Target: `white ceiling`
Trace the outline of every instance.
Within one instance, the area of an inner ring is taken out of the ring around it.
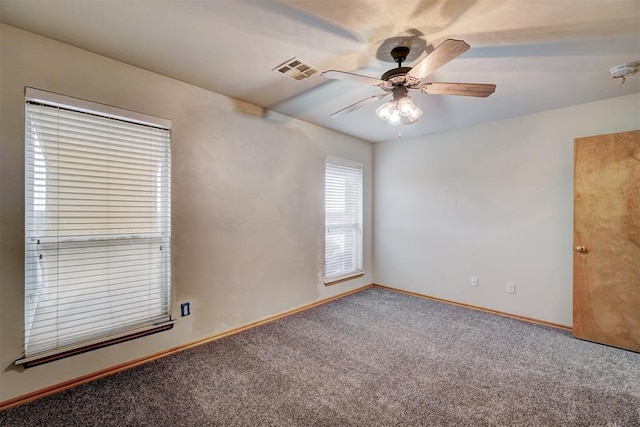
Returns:
[[[640,75],[630,77],[622,86],[608,74],[612,66],[640,60],[640,0],[208,0],[0,0],[0,20],[5,23],[269,109],[372,142],[395,139],[400,129],[404,137],[424,135],[493,120],[640,92]],[[416,48],[432,49],[447,38],[462,39],[471,45],[471,49],[433,73],[426,81],[496,83],[496,92],[488,98],[412,94],[424,114],[416,124],[399,127],[389,125],[375,117],[377,103],[337,118],[329,118],[330,114],[371,95],[382,93],[377,87],[342,81],[328,81],[318,74],[300,83],[271,70],[291,57],[299,57],[320,70],[337,69],[377,77],[396,65],[376,58],[384,57],[398,39],[382,44],[388,38],[403,37]]]

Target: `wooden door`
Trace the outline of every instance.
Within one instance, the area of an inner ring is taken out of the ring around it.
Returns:
[[[573,337],[640,352],[640,131],[621,133],[574,139],[574,218]]]

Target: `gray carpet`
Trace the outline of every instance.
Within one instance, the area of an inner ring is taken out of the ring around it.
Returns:
[[[158,360],[0,413],[0,426],[423,426],[640,426],[640,354],[573,339],[567,332],[409,296],[377,288],[372,288],[269,324]]]

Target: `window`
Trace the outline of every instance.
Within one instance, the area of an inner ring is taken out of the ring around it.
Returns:
[[[363,228],[362,223],[362,192],[363,171],[361,163],[327,156],[325,174],[325,282],[338,281],[343,278],[362,273]]]
[[[155,329],[170,320],[170,254],[171,244],[170,221],[170,121],[164,120],[33,89],[27,87],[25,134],[25,322],[24,337],[25,357],[18,364],[40,359]]]

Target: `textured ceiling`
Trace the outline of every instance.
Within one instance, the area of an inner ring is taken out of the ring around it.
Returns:
[[[640,61],[640,0],[603,0],[199,0],[0,0],[0,20],[5,23],[244,101],[373,142],[395,139],[399,131],[406,137],[438,132],[483,122],[640,92],[640,75],[631,77],[623,86],[609,76],[609,68],[622,63]],[[472,48],[431,75],[426,81],[496,83],[496,92],[488,98],[412,94],[424,114],[416,124],[393,127],[375,117],[376,103],[332,120],[329,114],[381,91],[376,87],[342,81],[328,81],[318,74],[300,83],[271,70],[276,66],[295,56],[322,70],[337,69],[377,77],[396,65],[387,61],[389,49],[398,44],[409,44],[413,50],[410,58],[415,62],[447,38],[463,39]]]

